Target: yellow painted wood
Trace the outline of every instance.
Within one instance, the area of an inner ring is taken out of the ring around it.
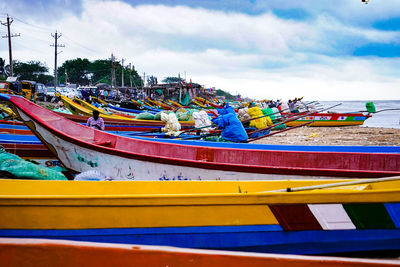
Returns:
[[[209,205],[187,206],[183,205],[179,206],[117,206],[86,206],[82,203],[83,206],[0,206],[0,229],[77,229],[110,228],[149,227],[217,226],[244,225],[275,224],[279,224],[267,205]]]
[[[168,182],[160,181],[106,181],[102,182],[86,181],[48,181],[14,180],[0,179],[0,229],[73,229],[127,227],[152,227],[234,225],[278,224],[268,206],[272,204],[292,204],[296,203],[313,204],[340,203],[377,203],[400,202],[400,181],[390,181],[360,185],[356,187],[345,187],[304,191],[300,192],[262,192],[285,188],[317,185],[356,180],[321,180],[257,181],[172,181]]]
[[[73,114],[77,115],[92,116],[92,110],[90,110],[76,103],[67,97],[62,95],[60,96],[63,103]],[[122,120],[133,121],[136,119],[120,116],[116,115],[112,115],[102,114],[101,112],[100,117],[104,118],[108,118]]]
[[[101,114],[109,115],[113,115],[111,114],[106,111],[91,104],[87,102],[76,97],[75,96],[74,101],[78,102],[81,106],[82,106],[91,111],[96,110]]]

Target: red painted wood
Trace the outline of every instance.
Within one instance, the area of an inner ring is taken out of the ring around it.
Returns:
[[[54,134],[67,141],[83,147],[95,150],[101,153],[106,153],[123,157],[159,163],[163,163],[181,166],[187,166],[200,168],[255,173],[301,175],[352,177],[379,177],[400,175],[400,154],[369,153],[315,152],[283,151],[275,151],[240,149],[209,147],[205,151],[203,146],[190,146],[156,142],[151,140],[147,141],[117,136],[101,131],[97,131],[72,122],[61,117],[24,99],[11,97],[14,103],[23,107],[30,117]],[[108,146],[99,145],[108,143]]]
[[[282,228],[286,231],[311,230],[323,230],[319,223],[310,210],[306,204],[295,204],[293,205],[269,205],[272,211]]]

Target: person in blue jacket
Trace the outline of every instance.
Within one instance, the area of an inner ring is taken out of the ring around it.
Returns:
[[[242,142],[247,141],[248,137],[246,132],[242,124],[238,118],[233,108],[228,105],[230,104],[225,104],[225,107],[221,109],[217,109],[219,113],[219,115],[211,121],[218,126],[218,128],[222,130],[221,137],[226,140],[234,142]]]
[[[236,116],[235,110],[228,104],[230,103],[224,103],[221,108],[216,108],[218,112],[219,115],[223,115],[229,113],[235,114]]]

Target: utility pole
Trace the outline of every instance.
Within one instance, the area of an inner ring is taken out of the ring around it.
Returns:
[[[55,43],[49,46],[54,46],[55,48],[55,56],[54,79],[54,87],[56,88],[58,83],[57,74],[57,55],[63,51],[57,52],[57,48],[60,47],[65,47],[65,45],[61,44],[57,44],[57,40],[63,35],[61,33],[57,33],[57,31],[56,30],[55,35],[51,34],[51,36],[55,39]]]
[[[10,26],[13,21],[13,19],[9,17],[8,13],[7,15],[7,22],[3,23],[4,22],[0,22],[2,25],[7,26],[8,30],[8,35],[4,36],[1,37],[4,38],[8,38],[9,54],[9,61],[10,71],[9,76],[12,77],[13,77],[13,67],[12,56],[12,52],[11,37],[17,37],[21,35],[19,34],[11,34]]]
[[[132,88],[132,70],[131,63],[129,63],[129,72],[130,84],[130,88]]]
[[[124,59],[123,57],[121,61],[122,65],[122,75],[121,80],[122,78],[121,86],[123,89],[124,85]]]
[[[66,69],[65,71],[65,83],[67,86],[68,82],[68,74]]]
[[[114,61],[115,63],[115,58],[113,54],[111,54],[111,88],[112,88],[116,87],[116,83],[115,68]]]

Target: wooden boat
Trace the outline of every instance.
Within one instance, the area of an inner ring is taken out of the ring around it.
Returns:
[[[21,266],[33,266],[32,259],[40,259],[38,266],[56,266],[60,267],[67,266],[145,266],[149,267],[170,266],[178,267],[199,266],[218,267],[222,266],[239,267],[245,266],[262,267],[268,266],[273,267],[279,266],[302,267],[311,267],[323,265],[327,267],[335,266],[348,267],[379,267],[398,266],[399,262],[395,260],[361,259],[352,258],[317,256],[306,256],[240,252],[221,251],[179,248],[160,246],[148,246],[89,242],[60,240],[0,238],[0,258],[0,262],[7,262],[8,267]]]
[[[121,112],[136,113],[136,114],[146,112],[146,110],[142,110],[132,109],[124,108],[115,106],[109,103],[108,102],[106,106],[114,110]],[[154,113],[156,112],[152,112],[150,113]]]
[[[199,180],[210,179],[215,180],[268,179],[299,178],[303,175],[310,177],[380,177],[400,175],[400,153],[323,152],[281,151],[258,149],[252,149],[251,143],[247,148],[235,148],[203,146],[192,146],[181,144],[172,145],[168,143],[119,136],[89,128],[72,122],[20,97],[0,94],[0,98],[10,101],[15,107],[15,111],[35,134],[57,157],[71,171],[80,172],[95,169],[114,179],[175,180]]]
[[[159,181],[60,181],[0,180],[0,237],[62,239],[84,241],[150,245],[162,245],[191,248],[201,248],[291,254],[321,254],[362,251],[400,250],[400,184],[399,177],[386,178],[355,180],[315,180],[261,181],[178,181],[166,183]]]
[[[111,115],[111,114],[106,111],[91,104],[87,102],[76,97],[74,97],[73,101],[77,103],[87,109],[93,112],[93,110],[97,110],[100,114]]]
[[[129,132],[138,131],[157,131],[164,125],[160,123],[158,124],[151,125],[141,122],[147,122],[143,120],[137,120],[133,125],[132,123],[128,124],[124,123],[120,124],[116,124],[116,122],[110,124],[106,121],[105,128],[106,131],[121,131],[119,132],[125,131]],[[32,132],[23,122],[17,121],[10,121],[0,120],[0,133],[19,134],[32,134]],[[75,115],[69,115],[67,118],[85,125],[87,121],[88,117],[79,116]],[[189,127],[188,125],[183,128]]]
[[[302,124],[306,122],[313,122],[307,126],[319,127],[320,126],[325,127],[346,126],[350,126],[363,125],[366,119],[372,117],[372,115],[361,113],[317,113],[286,123],[287,126],[296,126]]]
[[[77,115],[81,115],[88,116],[88,117],[92,116],[92,110],[90,110],[74,102],[74,101],[67,97],[61,95],[60,97],[65,107],[67,107],[73,114]],[[110,115],[102,113],[100,113],[100,117],[110,119],[115,119],[122,120],[131,121],[134,119],[122,116],[114,115]]]

